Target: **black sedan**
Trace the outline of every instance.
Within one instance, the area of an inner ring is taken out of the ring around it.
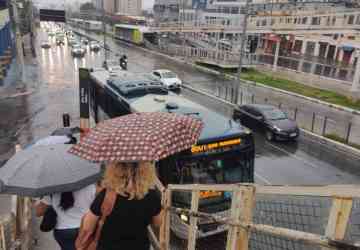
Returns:
[[[295,140],[299,135],[299,129],[295,121],[288,118],[287,114],[275,107],[270,105],[264,105],[253,104],[249,105],[243,105],[235,108],[233,116],[235,120],[239,120],[242,124],[252,129],[257,129],[265,132],[266,139],[270,141],[275,140]]]

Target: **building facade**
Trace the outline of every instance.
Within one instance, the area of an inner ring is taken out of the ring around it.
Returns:
[[[118,14],[125,15],[140,16],[142,13],[142,0],[115,0],[114,3],[115,12]]]
[[[178,0],[155,0],[153,9],[154,13],[155,20],[159,22],[174,21],[178,21],[179,17],[179,5],[180,1]]]
[[[360,27],[360,9],[344,6],[344,1],[338,5],[327,6],[325,5],[318,9],[298,9],[297,11],[291,10],[291,12],[278,11],[274,11],[269,15],[260,15],[252,16],[249,21],[249,29],[258,30],[261,35],[261,52],[268,54],[275,54],[276,44],[280,42],[280,55],[287,56],[297,56],[314,57],[325,60],[327,62],[336,62],[345,65],[353,65],[356,61],[356,50],[360,50],[360,35],[356,32]],[[289,30],[289,34],[283,34],[281,35],[270,33],[270,30]],[[305,32],[310,29],[312,32]]]

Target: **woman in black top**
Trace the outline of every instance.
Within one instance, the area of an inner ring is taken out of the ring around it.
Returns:
[[[101,207],[105,197],[106,190],[111,190],[117,193],[116,200],[112,211],[106,218],[101,232],[99,241],[97,246],[97,250],[150,250],[150,245],[147,230],[147,226],[151,224],[159,226],[161,222],[161,201],[160,196],[154,189],[156,175],[154,164],[146,162],[142,163],[112,163],[107,166],[103,183],[105,189],[98,194],[91,206],[89,214],[86,218],[87,222],[86,224],[95,227],[97,221],[101,215]]]

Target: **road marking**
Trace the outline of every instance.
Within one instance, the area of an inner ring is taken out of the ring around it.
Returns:
[[[261,180],[268,185],[271,185],[272,183],[264,177],[259,174],[256,172],[255,173],[255,177],[259,178]]]
[[[280,147],[266,141],[265,144],[268,145],[269,145],[278,150],[300,161],[301,161],[307,165],[311,166],[312,167],[317,169],[320,167],[308,161],[303,158],[291,153]]]

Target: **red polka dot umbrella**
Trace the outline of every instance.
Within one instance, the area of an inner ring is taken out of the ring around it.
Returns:
[[[123,162],[146,161],[155,161],[189,148],[196,143],[200,135],[203,125],[201,121],[190,116],[167,113],[159,113],[136,113],[112,119],[99,124],[87,134],[80,143],[73,146],[69,152],[85,159],[96,162],[109,162],[118,161]]]

